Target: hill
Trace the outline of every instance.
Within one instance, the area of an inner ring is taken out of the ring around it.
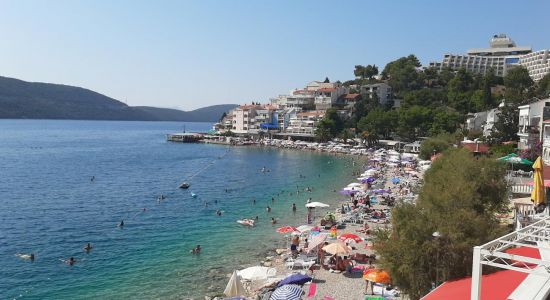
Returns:
[[[212,122],[217,121],[223,112],[232,108],[237,105],[216,105],[187,112],[174,109],[169,109],[149,107],[132,107],[114,99],[93,91],[79,87],[65,85],[24,81],[0,76],[0,118],[21,119],[71,119],[94,120],[129,120],[152,121],[179,121]]]
[[[229,104],[223,104],[221,105],[215,105],[201,108],[191,111],[183,111],[175,109],[161,108],[145,106],[139,106],[133,107],[151,115],[158,120],[171,121],[201,122],[216,122],[219,120],[223,113],[228,111],[238,106],[237,105]]]

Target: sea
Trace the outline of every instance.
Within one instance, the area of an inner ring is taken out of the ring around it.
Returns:
[[[285,236],[276,232],[276,228],[285,225],[299,226],[306,222],[306,203],[309,198],[330,204],[330,208],[316,212],[318,216],[333,210],[340,197],[336,191],[353,180],[352,158],[318,153],[253,146],[231,146],[208,144],[189,144],[166,142],[166,134],[183,131],[207,132],[212,126],[208,123],[41,120],[0,120],[0,299],[201,299],[206,295],[221,294],[232,270],[256,265],[272,250],[286,245]],[[257,217],[257,226],[251,228],[237,224],[237,219]],[[35,254],[34,262],[17,257],[16,253]],[[199,243],[203,250],[198,256],[188,252]],[[185,180],[192,186],[187,190],[177,188]],[[72,267],[63,262],[73,256],[77,261]],[[90,242],[94,248],[87,253],[82,248]],[[291,207],[294,202],[298,206],[297,212],[293,213]],[[278,219],[278,224],[271,225],[271,217]],[[267,205],[272,207],[271,214],[266,211]],[[166,196],[164,200],[158,201],[160,195]],[[126,224],[122,227],[116,226],[122,221]]]

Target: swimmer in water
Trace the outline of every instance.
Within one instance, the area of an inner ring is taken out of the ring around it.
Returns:
[[[67,264],[71,266],[74,265],[77,261],[73,258],[75,257],[70,257],[69,259],[65,260],[60,260]]]
[[[200,254],[201,251],[201,247],[202,246],[198,245],[190,251],[191,253],[196,254]]]
[[[271,208],[272,207],[268,206],[267,205],[266,210],[268,213],[271,212]]]
[[[277,222],[276,219],[272,217],[271,219],[271,223],[274,224],[278,223]]]
[[[92,176],[90,180],[93,182],[95,180],[95,176]]]
[[[222,214],[222,211],[221,210],[217,210],[216,214],[219,216],[223,215]]]
[[[22,259],[27,260],[34,261],[35,258],[34,253],[26,254],[17,253],[16,256]]]
[[[256,199],[253,199],[253,204],[256,204]]]
[[[86,252],[90,252],[91,251],[93,247],[92,247],[91,243],[87,243],[87,244],[84,248],[84,249]]]
[[[293,203],[292,206],[292,211],[295,212],[296,212],[297,208],[295,203]]]

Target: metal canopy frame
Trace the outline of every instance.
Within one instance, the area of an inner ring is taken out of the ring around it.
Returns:
[[[550,217],[546,217],[530,225],[494,240],[483,245],[474,247],[473,256],[471,295],[471,300],[479,300],[481,296],[481,286],[482,266],[485,265],[521,272],[550,277],[550,260],[538,259],[519,255],[509,254],[504,251],[514,246],[536,248],[536,249],[550,251],[550,247],[542,246],[537,245],[537,242],[550,242]]]

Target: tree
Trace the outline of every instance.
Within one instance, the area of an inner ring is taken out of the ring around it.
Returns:
[[[220,118],[219,120],[220,122],[224,120],[223,119],[227,116],[227,114],[225,111]]]
[[[324,118],[318,123],[316,130],[316,138],[322,141],[326,141],[338,136],[343,129],[344,125],[343,121],[340,117],[336,109],[331,108],[326,111]]]
[[[537,96],[541,98],[545,98],[550,97],[550,73],[548,74],[546,74],[537,84],[537,88],[536,92]]]
[[[363,117],[358,123],[357,126],[359,130],[365,132],[369,132],[369,134],[376,134],[376,136],[381,136],[384,138],[389,138],[392,132],[396,130],[398,119],[397,112],[393,111],[385,111],[381,108],[377,108],[377,109],[370,111],[367,116]]]
[[[456,131],[461,123],[463,123],[464,115],[457,112],[451,109],[438,108],[432,111],[432,115],[433,117],[431,126],[428,133],[432,136],[439,134],[446,133],[452,133]]]
[[[535,84],[529,75],[529,74],[527,69],[521,66],[517,66],[508,71],[504,79],[504,84],[506,88],[505,95],[507,101],[511,101],[513,103],[518,104],[524,101],[526,97],[527,91]]]
[[[443,135],[432,137],[422,142],[420,149],[419,156],[422,159],[426,160],[430,159],[434,155],[443,152],[451,147],[451,142],[449,136]]]
[[[463,69],[458,70],[453,79],[450,80],[448,84],[448,91],[447,96],[449,105],[464,114],[470,112],[470,99],[472,95],[473,85],[474,81],[472,76],[469,72],[462,68]]]
[[[492,144],[501,144],[508,141],[517,141],[518,139],[517,133],[519,124],[519,112],[517,106],[507,103],[501,107],[499,107],[499,111],[496,115],[497,119],[493,125],[491,129],[491,133],[489,137],[489,142]]]
[[[431,109],[419,106],[413,106],[409,108],[404,108],[399,110],[398,119],[398,126],[397,130],[399,135],[409,140],[415,140],[419,136],[426,136],[431,125],[432,120]]]
[[[324,81],[324,83],[330,83],[330,81],[328,77],[326,77]]]
[[[432,167],[425,173],[425,183],[421,190],[416,204],[400,204],[392,210],[392,232],[382,230],[375,233],[374,248],[380,255],[381,266],[389,271],[392,276],[393,283],[413,300],[418,299],[430,291],[432,284],[471,275],[472,257],[473,246],[483,244],[501,235],[505,232],[495,215],[505,210],[507,203],[507,185],[504,166],[493,159],[487,158],[474,158],[466,149],[450,149],[433,163]],[[433,232],[438,232],[440,237],[434,237]]]
[[[375,65],[368,65],[364,67],[364,77],[370,80],[372,80],[373,77],[377,75],[379,71],[377,66]]]
[[[400,58],[387,64],[382,73],[383,78],[388,79],[388,83],[393,89],[394,93],[399,96],[408,91],[418,89],[423,86],[423,74],[416,69],[421,66],[421,65],[416,56],[411,54],[410,56]]]
[[[354,75],[359,78],[364,79],[365,73],[365,67],[361,65],[357,65],[355,66]]]

